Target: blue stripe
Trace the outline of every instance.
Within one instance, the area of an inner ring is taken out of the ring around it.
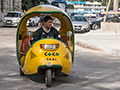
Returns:
[[[71,3],[78,4],[86,4],[86,2],[83,2],[71,1]]]

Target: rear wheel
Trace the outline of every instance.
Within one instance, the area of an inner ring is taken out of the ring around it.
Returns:
[[[62,75],[66,77],[68,76],[70,76],[66,74]]]
[[[87,30],[85,31],[88,32],[91,30],[89,29]]]
[[[24,76],[25,75],[22,71],[20,67],[20,76]]]
[[[47,87],[51,87],[52,83],[52,73],[51,69],[47,69],[45,75],[45,82]]]

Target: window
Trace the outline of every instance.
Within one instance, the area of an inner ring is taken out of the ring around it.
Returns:
[[[13,0],[8,0],[9,11],[13,10]]]
[[[17,13],[9,13],[8,12],[7,17],[18,17],[20,15]]]

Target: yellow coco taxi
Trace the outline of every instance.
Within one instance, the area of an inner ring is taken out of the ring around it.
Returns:
[[[68,76],[72,68],[72,64],[74,60],[74,36],[73,27],[70,19],[66,13],[62,10],[54,6],[48,5],[40,5],[42,6],[37,6],[32,8],[26,12],[27,13],[23,15],[18,25],[16,39],[16,47],[17,57],[20,69],[20,74],[21,76],[26,75],[31,75],[36,74],[41,75],[45,75],[45,78],[46,86],[49,87],[52,85],[52,78],[57,75],[64,75]],[[62,41],[52,38],[44,38],[37,41],[31,45],[30,44],[31,37],[33,36],[34,31],[29,31],[26,25],[26,24],[29,19],[29,18],[37,16],[47,16],[45,15],[49,15],[56,18],[61,22],[61,26],[58,31],[59,31],[60,35],[61,35]]]

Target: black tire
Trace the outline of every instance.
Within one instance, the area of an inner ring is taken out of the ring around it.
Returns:
[[[91,30],[89,29],[87,30],[85,31],[88,32]]]
[[[93,29],[96,30],[100,28],[97,24],[94,24]]]
[[[20,67],[20,76],[24,76],[25,75],[22,71]]]
[[[66,77],[68,76],[70,76],[66,74],[62,75]]]
[[[52,73],[51,69],[47,69],[45,75],[45,82],[47,87],[51,87],[52,83]]]

